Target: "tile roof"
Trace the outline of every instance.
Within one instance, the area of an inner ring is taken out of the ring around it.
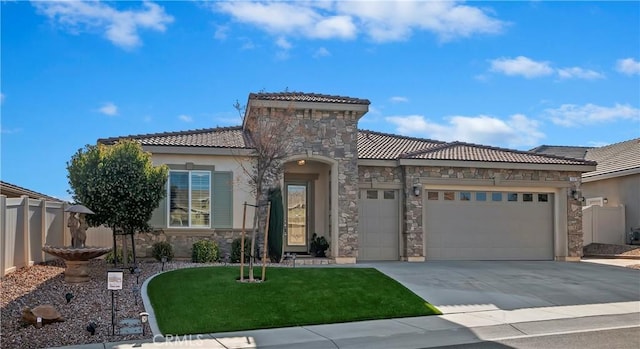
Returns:
[[[98,140],[99,143],[112,144],[121,139],[133,139],[139,141],[142,145],[151,146],[174,146],[197,147],[226,148],[249,148],[243,134],[242,127],[239,126],[235,127],[223,127],[204,129],[200,129],[176,132],[170,132],[149,134],[133,135],[121,137],[116,137]]]
[[[537,164],[583,165],[596,165],[594,163],[580,159],[576,159],[552,155],[540,154],[529,152],[460,142],[452,142],[428,149],[402,155],[401,158],[412,159],[446,160],[469,161],[496,162],[526,163]]]
[[[591,177],[604,174],[609,174],[634,169],[640,169],[640,138],[634,139],[606,146],[590,149],[587,153],[586,160],[596,161],[598,163],[596,171],[584,173],[583,178]]]
[[[343,96],[329,95],[311,93],[295,92],[283,92],[279,93],[250,93],[249,100],[262,100],[279,101],[302,102],[336,103],[355,104],[369,105],[370,101],[367,99],[362,99]]]
[[[588,150],[594,147],[572,146],[562,146],[546,145],[542,145],[537,147],[530,150],[531,152],[552,155],[561,156],[570,158],[581,159],[585,159]]]
[[[29,198],[36,199],[63,202],[60,199],[53,197],[31,190],[4,181],[0,181],[0,193],[9,197],[19,197],[26,194]]]
[[[357,136],[359,159],[369,159],[392,160],[396,159],[401,155],[405,153],[428,149],[435,147],[444,143],[444,142],[426,139],[409,137],[364,130],[359,130],[358,137]]]

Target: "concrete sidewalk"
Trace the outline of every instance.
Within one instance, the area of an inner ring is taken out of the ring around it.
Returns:
[[[112,343],[103,343],[64,347],[64,349],[115,349],[138,348],[149,349],[172,348],[205,348],[218,349],[265,348],[381,348],[424,348],[482,342],[502,339],[576,332],[601,329],[640,327],[640,301],[603,304],[550,307],[510,310],[495,310],[432,316],[381,320],[334,324],[271,329],[172,337],[155,336],[153,340]]]

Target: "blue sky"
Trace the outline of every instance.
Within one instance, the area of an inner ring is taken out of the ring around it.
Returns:
[[[249,92],[295,91],[343,95],[371,100],[370,112],[361,119],[359,128],[448,141],[456,140],[526,150],[542,144],[597,146],[640,137],[640,2],[576,2],[514,1],[505,2],[349,1],[276,2],[126,1],[1,1],[1,180],[67,200],[66,163],[77,149],[105,137],[238,125],[242,122],[232,105],[237,100],[245,104]]]

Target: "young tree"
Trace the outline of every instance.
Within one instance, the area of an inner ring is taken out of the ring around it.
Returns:
[[[152,213],[166,193],[164,189],[168,174],[168,168],[164,166],[153,166],[150,153],[144,152],[140,144],[131,140],[122,140],[113,145],[86,145],[84,149],[79,149],[67,163],[68,177],[71,189],[69,192],[75,201],[90,208],[96,214],[87,216],[87,220],[91,227],[104,224],[112,229],[114,233],[119,232],[132,236],[137,232],[150,230],[148,223]],[[127,250],[123,248],[123,262],[127,264]],[[127,246],[125,238],[123,247]],[[136,261],[134,252],[134,265]]]
[[[249,179],[249,184],[255,196],[256,207],[253,222],[254,223],[251,238],[251,252],[255,251],[256,236],[263,232],[262,225],[266,218],[266,205],[268,201],[268,190],[278,185],[283,173],[283,162],[288,154],[291,146],[291,137],[286,131],[287,119],[296,112],[291,107],[280,111],[277,117],[266,114],[274,111],[267,108],[253,107],[250,111],[251,115],[244,115],[245,108],[237,100],[233,107],[239,112],[241,117],[247,117],[251,118],[250,122],[246,122],[245,132],[253,153],[250,159],[251,167],[241,166]],[[253,268],[254,258],[249,260],[249,282],[254,282]],[[270,117],[259,117],[268,115]]]

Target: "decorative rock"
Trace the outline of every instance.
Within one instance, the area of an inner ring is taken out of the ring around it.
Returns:
[[[38,327],[44,324],[47,324],[55,322],[61,322],[66,321],[54,306],[48,304],[44,304],[46,305],[41,305],[34,308],[25,307],[22,312],[22,320],[27,323],[33,324],[33,325]],[[38,319],[42,320],[39,323]]]

